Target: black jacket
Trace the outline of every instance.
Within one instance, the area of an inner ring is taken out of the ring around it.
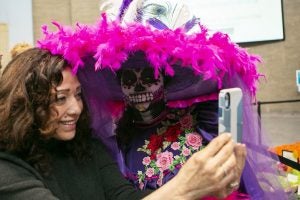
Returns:
[[[117,166],[110,158],[100,143],[94,140],[92,144],[92,159],[84,163],[80,164],[70,157],[55,155],[53,161],[53,168],[51,174],[48,178],[44,178],[31,166],[19,158],[3,152],[0,152],[0,200],[18,200],[22,199],[41,200],[52,200],[56,199],[67,200],[91,200],[110,199],[114,200],[121,199],[140,199],[147,194],[143,193],[133,188],[131,184],[124,179],[119,171]]]

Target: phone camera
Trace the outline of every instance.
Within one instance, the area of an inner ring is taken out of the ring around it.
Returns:
[[[225,108],[228,109],[230,108],[230,95],[231,94],[227,93],[225,95]]]

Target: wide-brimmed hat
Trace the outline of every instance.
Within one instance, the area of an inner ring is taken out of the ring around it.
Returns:
[[[231,42],[228,36],[219,32],[209,36],[206,29],[200,25],[201,31],[192,35],[185,34],[184,30],[179,29],[173,30],[168,29],[162,30],[157,30],[152,27],[136,23],[122,25],[117,21],[110,21],[106,19],[104,14],[96,25],[83,25],[77,24],[75,29],[55,23],[58,28],[57,32],[49,32],[47,27],[43,27],[45,37],[37,42],[42,49],[47,49],[54,54],[59,54],[69,61],[73,68],[75,74],[79,68],[93,68],[89,70],[80,70],[87,76],[99,73],[97,76],[106,81],[105,83],[115,100],[122,100],[122,95],[120,85],[116,75],[117,71],[122,69],[123,63],[131,56],[140,51],[144,53],[150,66],[153,67],[156,75],[162,70],[165,76],[171,77],[166,89],[167,98],[173,106],[184,107],[196,102],[212,99],[216,99],[219,90],[226,87],[227,84],[233,76],[237,75],[244,84],[250,95],[255,96],[256,90],[256,83],[260,75],[257,70],[257,64],[259,60],[257,56],[249,54],[246,50]],[[104,88],[100,84],[98,88]]]

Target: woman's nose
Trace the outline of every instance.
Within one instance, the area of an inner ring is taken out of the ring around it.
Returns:
[[[81,114],[83,105],[81,100],[75,99],[77,98],[72,98],[72,100],[69,107],[68,112],[68,113],[73,115],[77,114],[77,115]]]

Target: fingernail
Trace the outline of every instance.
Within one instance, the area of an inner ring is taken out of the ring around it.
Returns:
[[[231,139],[231,134],[227,133],[228,132],[224,132],[219,135],[222,135],[229,139],[230,137]]]
[[[237,143],[237,145],[244,147],[245,147],[247,146],[243,143]]]

